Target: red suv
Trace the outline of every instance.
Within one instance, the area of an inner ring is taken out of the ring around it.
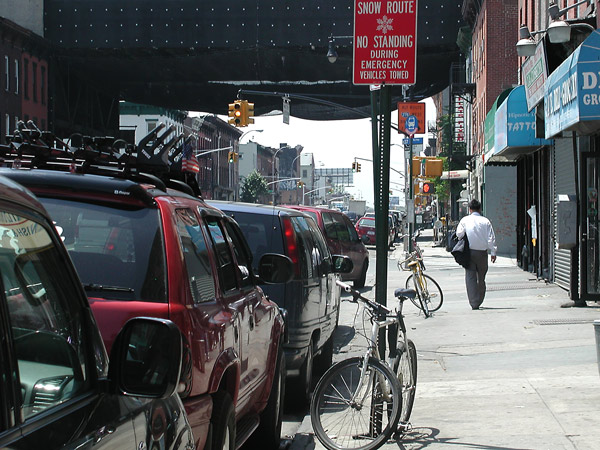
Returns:
[[[146,175],[131,168],[110,167],[115,176],[102,175],[104,169],[97,168],[96,174],[78,173],[86,165],[91,171],[94,165],[87,159],[82,166],[78,160],[70,168],[76,173],[37,169],[29,170],[1,169],[1,174],[18,182],[34,192],[49,212],[74,263],[87,294],[106,346],[109,352],[119,331],[127,321],[136,316],[147,316],[169,319],[179,327],[187,342],[187,356],[179,389],[194,435],[196,447],[222,449],[228,441],[231,449],[239,447],[259,425],[260,440],[272,448],[278,447],[281,428],[285,365],[283,356],[284,320],[277,305],[266,297],[257,283],[287,281],[292,275],[291,261],[286,256],[266,254],[257,265],[258,275],[253,271],[252,256],[245,239],[236,222],[194,195],[183,191],[183,183]],[[18,166],[46,165],[47,154],[35,153],[40,160],[29,163],[21,145]],[[9,161],[14,155],[11,149],[4,148],[3,157]],[[81,156],[95,160],[97,153],[89,152]],[[146,161],[145,171],[152,167],[152,161]],[[69,154],[78,154],[69,148]]]
[[[359,237],[352,222],[346,215],[339,211],[329,209],[306,206],[288,205],[287,207],[299,210],[311,216],[315,220],[326,239],[329,249],[332,254],[349,256],[353,263],[353,270],[349,273],[345,273],[341,274],[343,281],[351,280],[356,288],[362,288],[365,284],[369,261],[369,253],[364,244]]]

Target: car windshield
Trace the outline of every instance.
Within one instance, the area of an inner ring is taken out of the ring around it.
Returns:
[[[376,228],[375,227],[375,219],[367,218],[363,218],[359,220],[358,225],[360,227]]]
[[[165,256],[158,209],[134,207],[120,204],[102,204],[52,198],[41,198],[42,202],[55,222],[58,231],[76,267],[80,278],[90,297],[120,300],[139,300],[151,302],[166,302],[166,283]]]

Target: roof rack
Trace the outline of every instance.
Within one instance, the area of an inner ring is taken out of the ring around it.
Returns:
[[[49,131],[41,131],[31,119],[26,124],[19,120],[14,134],[6,136],[8,143],[0,146],[0,165],[15,168],[35,168],[105,175],[155,184],[157,188],[165,190],[169,187],[202,199],[200,189],[194,173],[182,171],[182,161],[185,155],[191,151],[191,141],[193,137],[175,133],[176,126],[166,127],[164,123],[159,124],[136,145],[110,136],[93,137],[75,133],[66,140],[62,140]]]

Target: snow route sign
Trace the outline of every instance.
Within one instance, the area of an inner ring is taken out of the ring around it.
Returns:
[[[417,29],[417,20],[418,0],[376,0],[372,1],[360,0],[355,0],[354,21],[354,53],[353,84],[366,84],[411,85],[416,83]]]

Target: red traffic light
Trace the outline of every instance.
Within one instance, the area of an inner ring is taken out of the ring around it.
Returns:
[[[423,193],[426,194],[430,194],[434,192],[434,184],[432,183],[426,182],[428,183],[423,183],[422,190]]]

